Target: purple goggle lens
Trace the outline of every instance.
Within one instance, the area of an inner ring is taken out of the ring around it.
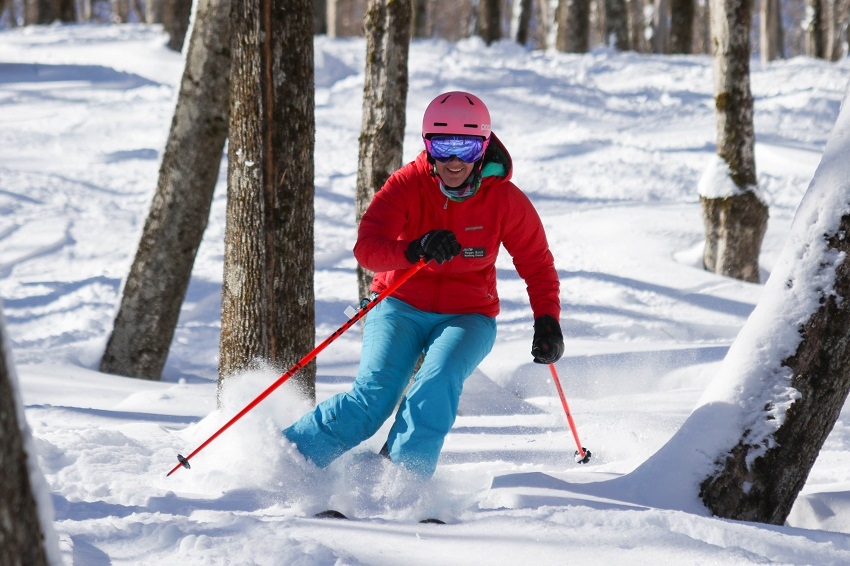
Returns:
[[[453,157],[457,157],[462,161],[468,163],[472,163],[480,159],[483,155],[485,148],[485,140],[478,136],[454,135],[438,135],[425,140],[426,148],[432,157],[441,162],[447,162]]]

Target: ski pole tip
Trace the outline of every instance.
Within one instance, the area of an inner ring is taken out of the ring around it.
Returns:
[[[584,464],[589,462],[591,457],[591,452],[585,448],[582,447],[581,452],[577,450],[574,456],[576,463],[580,464]]]
[[[187,469],[191,469],[188,459],[180,454],[178,454],[177,457],[179,464],[175,466],[165,476],[168,477],[178,470],[181,466]]]

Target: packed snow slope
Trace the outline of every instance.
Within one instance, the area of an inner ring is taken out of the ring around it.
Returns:
[[[219,409],[215,405],[225,202],[224,160],[209,224],[161,383],[100,374],[97,369],[156,183],[183,61],[166,47],[159,27],[78,25],[19,28],[0,32],[0,292],[26,413],[53,510],[63,561],[73,565],[140,564],[386,565],[399,564],[850,564],[850,426],[845,408],[785,527],[712,519],[693,494],[672,498],[663,487],[641,499],[614,483],[655,455],[672,438],[718,375],[730,346],[761,298],[839,113],[850,65],[802,58],[752,66],[759,187],[771,214],[761,260],[762,284],[741,283],[701,270],[703,231],[696,185],[714,154],[715,132],[710,59],[704,56],[651,56],[602,50],[584,55],[529,51],[506,41],[487,48],[477,38],[461,42],[415,41],[411,47],[405,161],[417,155],[422,110],[436,94],[453,88],[473,91],[491,107],[494,129],[513,154],[516,180],[541,212],[560,275],[566,354],[557,365],[582,442],[594,454],[588,465],[574,463],[575,445],[548,370],[530,362],[532,322],[525,290],[504,253],[498,262],[502,307],[495,349],[467,383],[456,423],[433,481],[422,485],[377,457],[386,429],[322,472],[305,462],[282,441],[279,431],[309,407],[285,385],[169,478],[166,472],[278,377],[276,370],[260,366],[227,382]],[[328,336],[345,321],[345,306],[356,303],[354,202],[365,41],[316,37],[316,253],[317,341]],[[354,326],[318,358],[318,398],[347,389],[358,363],[360,328]],[[355,518],[349,522],[312,518],[313,513],[333,506]],[[664,472],[674,476],[687,453],[663,457]],[[725,423],[708,423],[703,435],[719,434]],[[419,525],[422,517],[440,517],[447,525]]]

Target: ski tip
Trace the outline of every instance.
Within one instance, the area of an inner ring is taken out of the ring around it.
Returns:
[[[585,448],[581,447],[584,454],[582,457],[582,452],[576,451],[574,456],[576,463],[580,464],[584,464],[589,462],[591,457],[591,452]]]
[[[437,524],[446,525],[445,521],[435,518],[426,518],[419,521],[420,524]]]
[[[344,514],[336,510],[330,509],[315,514],[314,517],[317,518],[347,519],[349,518]]]

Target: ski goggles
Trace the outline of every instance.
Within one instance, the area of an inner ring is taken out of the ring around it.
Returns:
[[[425,139],[426,148],[429,154],[436,160],[442,162],[447,162],[455,157],[466,163],[472,163],[479,160],[483,155],[487,145],[485,139],[479,136],[461,135],[436,135]]]

